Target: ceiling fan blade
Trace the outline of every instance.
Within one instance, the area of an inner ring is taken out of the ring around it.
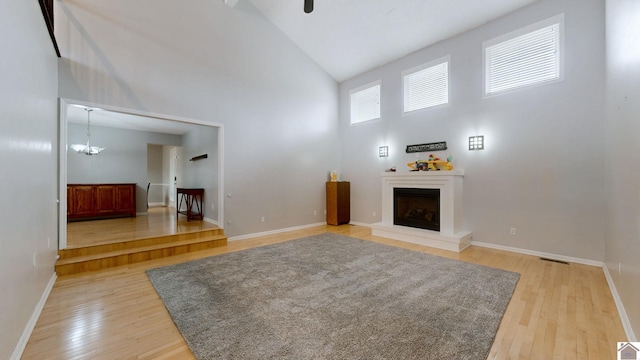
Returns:
[[[304,3],[304,12],[307,13],[311,13],[313,10],[314,4],[314,0],[305,0]]]

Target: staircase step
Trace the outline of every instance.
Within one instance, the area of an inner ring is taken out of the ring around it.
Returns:
[[[177,234],[162,235],[105,244],[94,245],[83,247],[62,249],[58,253],[61,259],[65,259],[96,254],[101,254],[119,250],[132,249],[154,245],[165,244],[172,243],[176,241],[182,241],[198,239],[213,236],[224,235],[223,229],[215,228],[217,229],[199,230]]]
[[[102,252],[97,252],[93,249],[87,253],[74,256],[67,254],[56,262],[55,268],[58,276],[67,275],[88,271],[92,271],[166,257],[226,245],[227,239],[224,234],[187,236],[186,240],[181,234],[173,236],[175,241],[168,241],[164,239],[158,243],[148,243],[148,239],[136,240],[113,244],[115,249],[109,248],[104,245],[97,245]]]

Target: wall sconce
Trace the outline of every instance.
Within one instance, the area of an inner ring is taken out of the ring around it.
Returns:
[[[379,149],[379,157],[388,157],[389,155],[388,150],[388,146],[380,146]]]
[[[484,148],[484,137],[485,136],[482,135],[478,136],[473,136],[469,137],[469,151],[476,150],[483,150]]]

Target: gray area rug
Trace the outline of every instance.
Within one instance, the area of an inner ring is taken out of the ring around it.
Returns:
[[[292,241],[215,256],[175,265],[149,270],[148,275],[194,355],[200,359],[486,359],[501,320],[519,278],[519,274],[328,233]]]

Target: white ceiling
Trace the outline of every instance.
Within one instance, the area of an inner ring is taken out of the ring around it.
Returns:
[[[305,52],[339,82],[397,59],[423,48],[476,27],[536,1],[537,0],[315,0],[314,12],[307,14],[303,12],[304,0],[239,0],[250,2]]]
[[[476,27],[536,1],[532,0],[315,0],[314,12],[307,14],[303,11],[304,0],[221,0],[233,7],[238,1],[247,1],[260,11],[285,34],[335,79],[340,82],[397,59],[435,43]],[[182,135],[197,125],[95,109],[91,114],[91,125]],[[67,122],[86,124],[87,114],[83,107],[69,106],[67,110]]]

